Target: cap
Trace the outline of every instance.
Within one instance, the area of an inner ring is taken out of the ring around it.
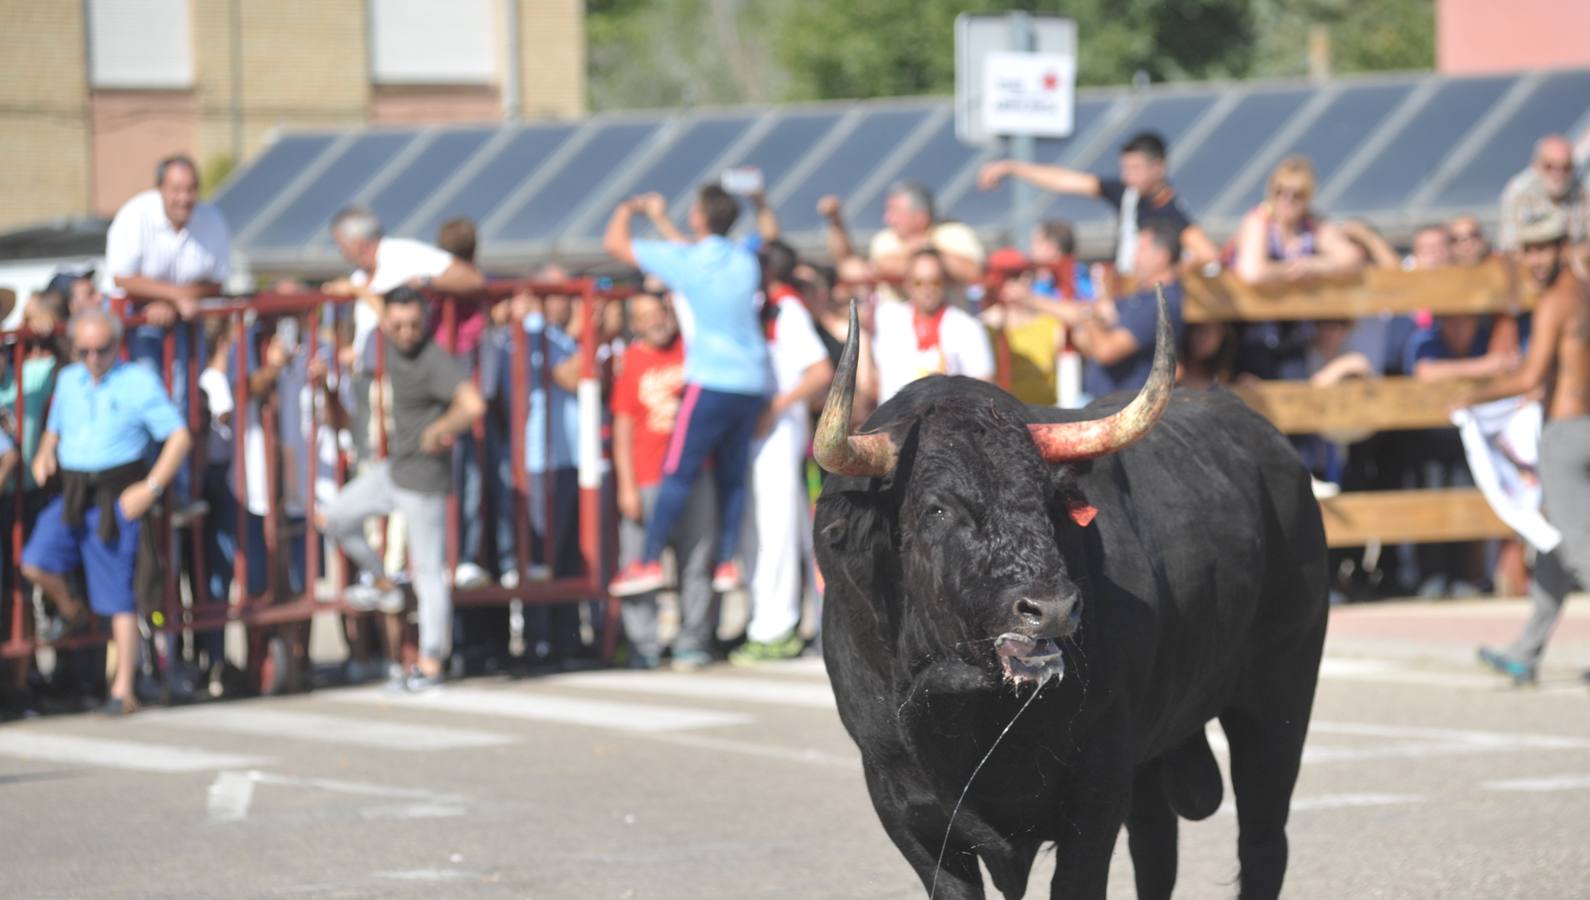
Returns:
[[[1567,235],[1567,219],[1563,212],[1555,206],[1530,213],[1518,228],[1517,238],[1519,245],[1542,244],[1551,243],[1564,239]]]
[[[1012,247],[1005,247],[995,251],[987,258],[987,266],[990,271],[1008,274],[1015,274],[1026,270],[1029,266],[1029,262],[1025,254],[1019,249]]]
[[[76,281],[84,279],[91,279],[95,273],[95,269],[91,267],[71,268],[58,270],[52,277],[45,289],[46,292],[58,293],[70,297],[72,284]]]

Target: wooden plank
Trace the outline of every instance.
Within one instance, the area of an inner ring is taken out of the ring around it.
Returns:
[[[1481,266],[1422,271],[1371,269],[1343,278],[1256,287],[1243,282],[1227,269],[1214,277],[1188,273],[1184,278],[1184,317],[1187,322],[1353,319],[1384,313],[1412,314],[1424,310],[1437,314],[1492,313],[1527,309],[1534,299],[1509,285],[1515,283],[1505,260],[1494,259]]]
[[[1315,387],[1304,381],[1270,381],[1232,386],[1233,391],[1285,434],[1372,432],[1377,431],[1451,427],[1448,409],[1479,382],[1473,379],[1428,382],[1406,377],[1366,379],[1353,379],[1326,387]]]
[[[1359,546],[1374,540],[1386,543],[1416,543],[1462,541],[1509,537],[1513,534],[1495,514],[1478,489],[1453,489],[1361,492],[1344,493],[1320,502],[1329,547]]]

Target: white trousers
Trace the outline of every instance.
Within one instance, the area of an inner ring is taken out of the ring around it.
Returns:
[[[749,507],[743,520],[741,550],[744,561],[751,608],[747,639],[758,642],[773,642],[786,636],[799,625],[804,571],[810,542],[810,513],[802,478],[807,429],[804,418],[785,415],[764,440],[754,446],[747,502]],[[799,416],[805,416],[805,410],[793,410]]]

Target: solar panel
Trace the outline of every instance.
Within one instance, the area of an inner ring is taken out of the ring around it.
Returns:
[[[703,181],[716,175],[706,171],[707,166],[722,155],[756,120],[756,116],[740,116],[729,118],[707,118],[692,122],[667,150],[649,164],[624,186],[621,195],[655,191],[668,198],[672,204],[692,194]],[[605,218],[595,218],[586,233],[588,237],[599,236],[605,224]]]
[[[440,132],[401,169],[369,202],[370,209],[389,227],[396,228],[406,221],[441,184],[477,152],[496,131],[489,129],[466,129]]]
[[[1529,165],[1536,139],[1549,134],[1566,132],[1590,111],[1590,71],[1556,73],[1548,76],[1500,126],[1491,139],[1459,170],[1433,203],[1441,208],[1480,207],[1497,203],[1508,178]]]
[[[904,110],[884,110],[865,117],[838,144],[797,188],[785,198],[778,210],[781,226],[792,233],[819,229],[823,222],[816,208],[819,198],[830,193],[843,197],[852,193],[881,162],[891,152],[925,121],[931,109],[919,108]]]
[[[319,156],[335,139],[333,135],[317,134],[313,135],[290,135],[280,138],[246,169],[231,179],[214,201],[234,234],[245,231],[264,208],[278,197],[283,189]]]
[[[956,137],[953,117],[945,119],[926,142],[890,176],[889,182],[910,181],[929,186],[946,185],[982,152],[982,148],[961,143]],[[875,229],[883,227],[883,213],[886,197],[883,191],[868,204],[866,211],[857,217],[856,226],[862,229]]]
[[[1404,123],[1392,140],[1339,196],[1335,204],[1339,213],[1400,207],[1426,177],[1486,112],[1512,83],[1512,77],[1489,77],[1448,81],[1442,85],[1410,120]]]
[[[1376,84],[1348,87],[1331,100],[1312,124],[1280,151],[1279,159],[1300,153],[1308,156],[1314,166],[1319,186],[1326,186],[1347,159],[1413,89],[1414,82],[1393,84]],[[1266,178],[1259,178],[1240,202],[1240,208],[1231,212],[1242,213],[1263,200]]]
[[[431,241],[440,224],[449,218],[463,215],[481,223],[512,192],[513,188],[525,180],[574,133],[576,125],[559,124],[521,127],[449,197],[422,222],[412,223],[403,229],[403,235]]]
[[[1040,162],[1070,166],[1077,164],[1073,158],[1083,144],[1092,140],[1096,131],[1101,128],[1106,112],[1117,103],[1114,98],[1079,98],[1074,110],[1073,135],[1065,139],[1041,139],[1036,142],[1035,157]],[[1008,182],[990,191],[982,191],[974,185],[957,200],[949,214],[953,219],[979,225],[1004,222],[1008,219],[1012,204],[1012,188]],[[1091,206],[1098,205],[1093,201],[1083,201]]]
[[[489,240],[516,241],[550,239],[558,236],[558,228],[600,192],[611,188],[613,176],[629,158],[641,149],[660,124],[658,120],[639,122],[619,122],[604,125],[543,185],[528,197],[487,235]]]
[[[831,111],[796,113],[783,116],[753,145],[731,162],[730,166],[754,166],[761,169],[769,192],[778,187],[780,181],[800,160],[839,120],[840,113]]]
[[[1313,92],[1307,89],[1285,89],[1253,92],[1241,99],[1212,133],[1189,154],[1176,160],[1172,176],[1184,209],[1194,217],[1208,211],[1208,206],[1233,179],[1244,173],[1255,154],[1265,148]]]
[[[349,145],[255,236],[257,245],[268,247],[298,247],[322,228],[333,214],[355,196],[361,188],[416,137],[413,132],[372,132],[359,137]]]

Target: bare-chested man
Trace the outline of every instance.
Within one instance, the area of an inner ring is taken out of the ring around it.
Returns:
[[[1481,662],[1520,683],[1534,682],[1540,656],[1559,617],[1566,594],[1590,588],[1590,295],[1571,269],[1567,254],[1567,221],[1560,211],[1550,210],[1524,223],[1519,230],[1519,260],[1542,293],[1534,311],[1532,333],[1527,353],[1515,371],[1486,383],[1471,398],[1471,403],[1545,390],[1546,420],[1540,443],[1540,474],[1548,519],[1562,534],[1562,543],[1550,553],[1538,558],[1531,583],[1532,615],[1511,646],[1501,651],[1483,647],[1479,651]]]

